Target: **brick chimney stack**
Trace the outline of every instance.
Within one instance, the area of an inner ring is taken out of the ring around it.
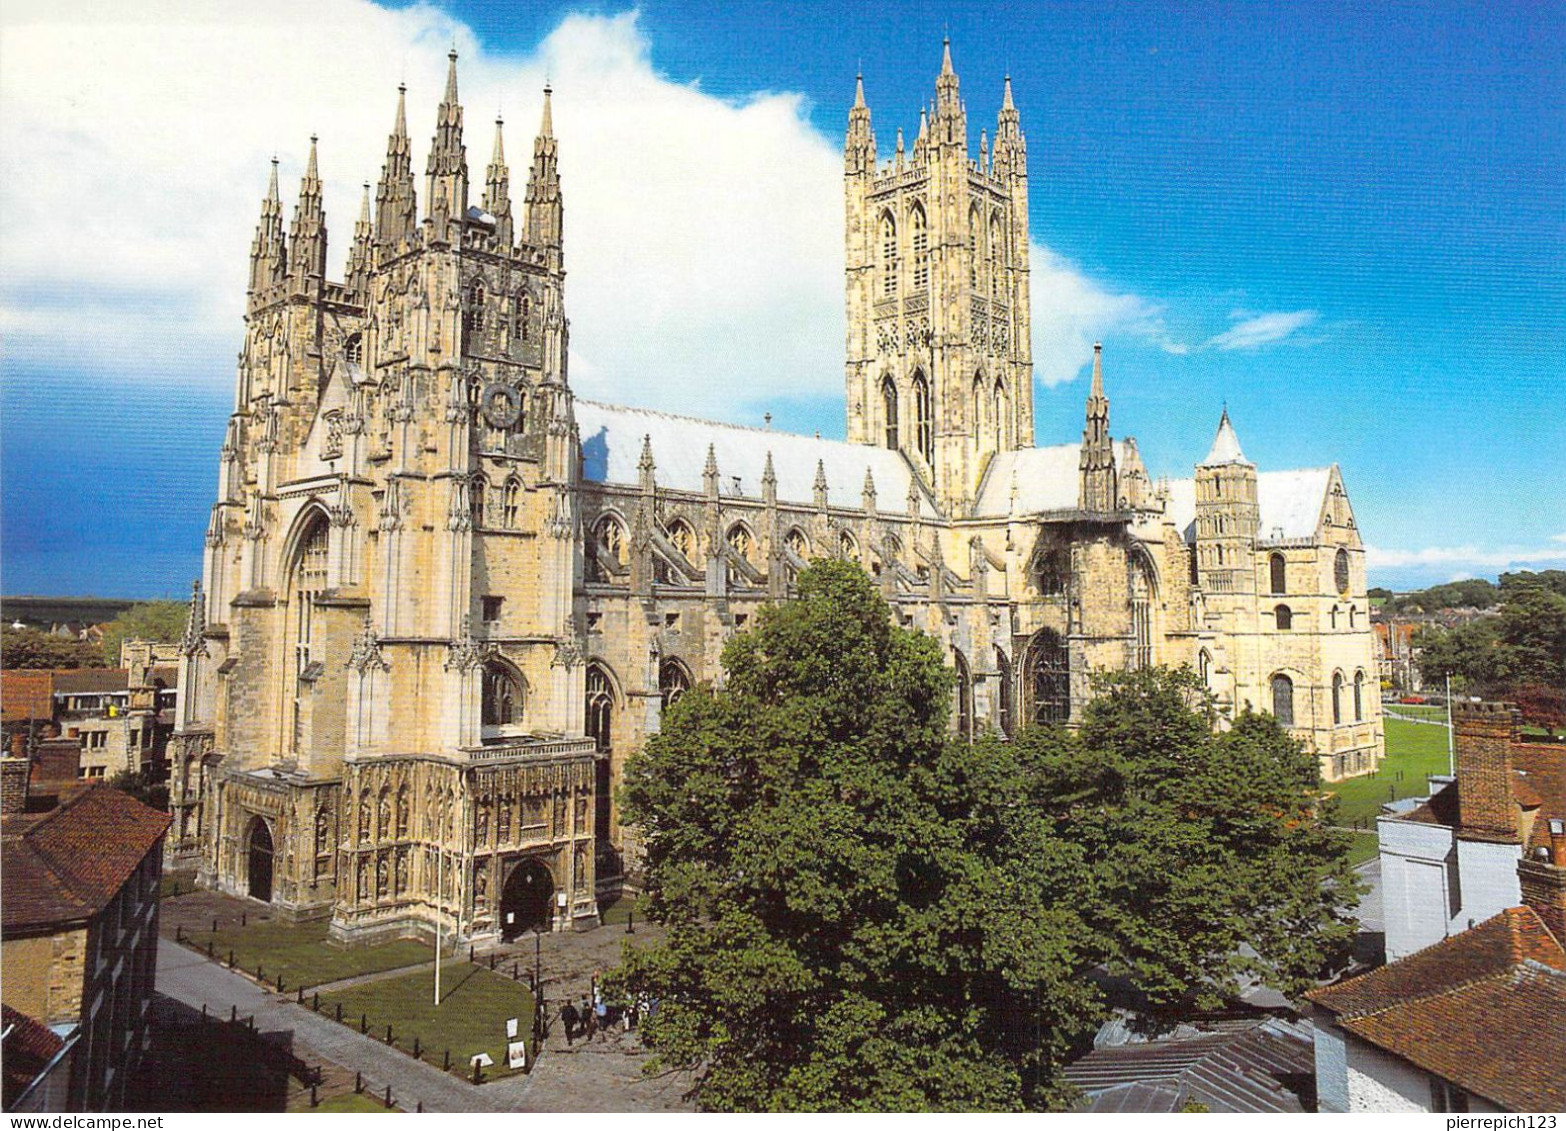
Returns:
[[[1547,825],[1545,836],[1535,836],[1536,843],[1531,855],[1526,855],[1519,861],[1517,870],[1522,900],[1535,911],[1557,939],[1566,945],[1566,817],[1546,817]]]
[[[4,757],[0,762],[0,814],[8,816],[13,814],[25,812],[27,803],[29,778],[31,767],[30,761],[25,757]]]
[[[1512,743],[1515,732],[1514,710],[1511,704],[1490,702],[1472,703],[1453,703],[1456,773],[1460,811],[1459,839],[1515,843],[1520,841],[1516,805],[1512,792]]]

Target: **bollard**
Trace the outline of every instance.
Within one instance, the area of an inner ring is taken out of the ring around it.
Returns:
[[[423,1113],[422,1100],[416,1102],[416,1113]]]
[[[215,958],[215,951],[213,942],[209,940],[207,947],[207,956],[209,960]]]
[[[474,946],[470,943],[469,954],[469,960],[470,962],[474,961],[475,955],[475,950]]]
[[[318,991],[312,994],[312,1008],[314,1012],[319,1013],[320,1001]]]
[[[385,1044],[391,1045],[394,1043],[392,1027],[389,1023],[386,1028]]]
[[[176,943],[182,943],[183,941],[182,926],[176,924]]]
[[[474,1061],[472,1068],[472,1081],[475,1085],[481,1083],[481,1069],[478,1063]]]
[[[264,966],[258,962],[257,973],[258,982],[259,981],[265,982],[264,971]]]
[[[242,927],[247,926],[247,920],[248,918],[247,913],[242,913],[242,921],[241,923]]]
[[[255,1016],[253,1014],[247,1021],[248,1026],[253,1033],[256,1028]]]
[[[362,1073],[356,1071],[355,1080],[355,1094],[362,1094],[363,1088]]]
[[[388,1084],[385,1089],[385,1093],[384,1104],[388,1109],[392,1107],[392,1097],[390,1084]]]
[[[445,1049],[443,1057],[443,1070],[449,1071],[450,1067],[450,1056],[449,1049]]]
[[[218,929],[218,920],[214,917],[212,921],[211,929],[213,933],[216,933]]]
[[[635,934],[634,925],[634,904],[629,910],[628,915],[626,934]]]
[[[237,1005],[231,1005],[231,1017],[230,1019],[231,1023],[237,1022]]]
[[[310,1089],[310,1103],[311,1107],[319,1106],[318,1092],[316,1084],[312,1082]]]
[[[492,972],[495,968],[496,962],[496,957],[494,953],[489,954],[489,968]]]
[[[230,969],[233,969],[235,965],[235,960],[234,951],[230,949],[228,957],[228,965]]]
[[[421,1046],[419,1037],[416,1035],[414,1040],[413,1049],[413,1054],[416,1059],[421,1059]]]
[[[366,1014],[361,1013],[361,1033],[367,1035],[368,1029]]]
[[[336,1005],[336,1020],[340,1023],[342,1020],[342,1005],[339,1001]]]
[[[201,1009],[202,1020],[205,1021],[208,1019],[208,1008],[205,1002],[203,1003]]]

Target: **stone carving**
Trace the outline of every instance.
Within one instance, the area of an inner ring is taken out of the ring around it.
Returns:
[[[366,614],[361,631],[354,640],[346,666],[362,675],[373,669],[384,671],[390,671],[390,665],[382,651],[370,615]]]

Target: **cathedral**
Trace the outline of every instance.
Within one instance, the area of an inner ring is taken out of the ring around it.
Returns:
[[[1206,458],[1185,478],[1152,477],[1131,438],[1112,436],[1103,357],[1096,346],[1081,441],[1034,446],[1026,144],[1008,78],[992,136],[982,130],[975,159],[949,46],[913,143],[880,160],[861,80],[849,113],[845,150],[846,443],[576,399],[569,383],[562,190],[547,87],[522,198],[515,207],[499,121],[482,186],[470,183],[454,51],[419,194],[401,92],[378,185],[365,191],[341,283],[326,278],[327,230],[314,142],[287,230],[274,167],[250,254],[244,344],[183,655],[173,754],[171,856],[196,863],[203,885],[270,903],[285,917],[324,917],[343,943],[437,928],[471,941],[596,923],[600,900],[637,881],[637,832],[620,823],[614,792],[624,764],[686,688],[721,679],[720,650],[766,603],[788,599],[798,571],[816,557],[854,560],[873,576],[901,623],[935,636],[956,674],[951,727],[961,736],[1078,719],[1095,670],[1190,665],[1227,711],[1266,710],[1316,753],[1328,781],[1373,769],[1384,749],[1361,540],[1337,466],[1259,472],[1224,413]]]

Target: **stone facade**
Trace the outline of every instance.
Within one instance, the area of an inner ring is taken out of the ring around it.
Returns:
[[[174,758],[175,851],[199,857],[205,882],[331,920],[344,939],[441,923],[472,938],[543,920],[558,929],[595,917],[595,897],[634,871],[638,845],[614,808],[623,760],[657,729],[662,709],[692,684],[721,679],[720,650],[766,602],[788,599],[796,572],[814,557],[847,557],[872,572],[903,623],[936,635],[959,674],[953,726],[964,733],[1077,718],[1094,669],[1181,663],[1199,667],[1224,706],[1274,709],[1276,676],[1288,677],[1293,731],[1315,748],[1329,777],[1371,768],[1382,750],[1361,546],[1337,469],[1258,474],[1223,421],[1215,457],[1192,480],[1152,482],[1132,441],[1111,439],[1101,359],[1096,358],[1083,443],[1034,449],[1028,288],[1026,154],[1017,111],[1006,91],[993,147],[969,159],[965,115],[948,53],[934,111],[912,150],[879,167],[861,87],[847,140],[848,442],[833,442],[576,399],[568,381],[562,200],[547,92],[523,207],[514,217],[498,122],[481,204],[470,204],[454,58],[431,149],[420,222],[401,101],[377,192],[365,197],[342,284],[324,279],[326,230],[314,149],[287,236],[274,173],[252,249],[246,335],[199,586],[186,636]],[[1272,556],[1285,558],[1285,590],[1269,588]],[[1298,606],[1295,624],[1278,627],[1274,605]]]

